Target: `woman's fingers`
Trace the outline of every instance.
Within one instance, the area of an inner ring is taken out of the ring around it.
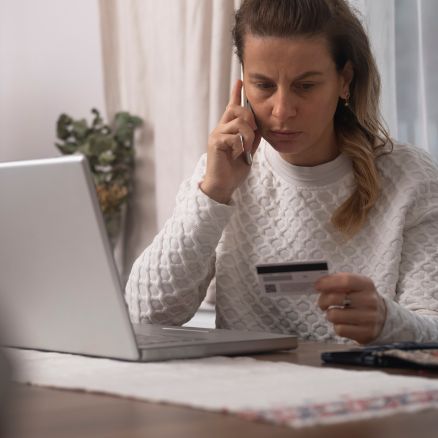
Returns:
[[[217,150],[230,153],[232,158],[236,159],[243,151],[242,143],[238,135],[234,134],[219,134],[216,138],[216,143],[217,141],[216,148]]]
[[[326,276],[320,279],[314,286],[320,293],[318,300],[318,304],[321,309],[326,312],[326,317],[328,321],[332,323],[336,333],[340,336],[349,338],[361,343],[367,343],[373,341],[379,334],[383,328],[386,317],[386,306],[384,300],[378,293],[373,282],[370,278],[356,274],[346,273],[339,273]]]
[[[355,325],[341,324],[335,324],[334,329],[337,335],[341,337],[352,339],[360,344],[367,344],[371,342],[376,338],[376,334],[372,331],[366,326]]]
[[[359,291],[370,289],[374,289],[374,284],[370,278],[360,275],[342,272],[325,276],[320,279],[316,282],[315,287],[318,291],[323,292],[328,292],[335,291],[341,293]]]
[[[248,124],[254,131],[257,129],[257,125],[254,116],[250,108],[245,108],[239,105],[228,105],[218,125],[224,125],[228,123],[237,118],[242,120]]]
[[[235,84],[233,88],[230,96],[229,105],[236,105],[240,106],[241,104],[241,91],[243,86],[243,82],[239,79],[237,79]]]
[[[242,81],[238,80],[235,85],[231,94],[230,99],[225,111],[220,120],[219,125],[223,125],[237,118],[244,120],[253,130],[257,130],[257,125],[254,116],[252,112],[249,108],[244,108],[241,103],[241,97]]]
[[[370,326],[374,324],[375,320],[375,313],[371,310],[365,309],[361,309],[349,308],[347,309],[333,308],[326,311],[326,316],[327,320],[334,324],[343,325],[355,325]]]
[[[231,92],[230,99],[228,103],[225,111],[219,123],[226,123],[232,120],[242,114],[241,110],[244,109],[241,104],[241,96],[242,82],[241,80],[237,80]],[[239,113],[240,110],[240,115]]]
[[[320,293],[318,300],[318,306],[322,309],[320,310],[326,311],[329,307],[334,306],[342,306],[345,297],[345,293]]]
[[[249,127],[247,123],[246,123],[240,119],[235,119],[223,126],[221,132],[225,134],[231,134],[235,133],[237,135],[241,135],[243,139],[243,147],[244,151],[252,152],[254,140],[255,140],[255,135],[254,131]]]
[[[226,109],[218,125],[210,134],[208,140],[207,165],[204,178],[200,185],[200,189],[208,196],[218,202],[228,204],[235,189],[239,187],[250,172],[252,161],[251,153],[255,152],[260,142],[261,137],[257,130],[255,119],[250,109],[241,107],[240,97],[242,82],[237,80]]]
[[[318,299],[318,305],[323,311],[327,311],[332,306],[345,306],[345,299],[347,298],[349,303],[348,308],[357,308],[376,309],[378,305],[377,297],[374,290],[354,291],[347,292],[343,290],[339,291],[321,292]]]
[[[321,278],[315,285],[316,290],[321,293],[317,303],[324,312],[332,306],[341,306],[345,305],[345,299],[349,300],[349,307],[372,308],[376,308],[377,304],[375,286],[371,279],[360,275],[347,273],[336,273]]]

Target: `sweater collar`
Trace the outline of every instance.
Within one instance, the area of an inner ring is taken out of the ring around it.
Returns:
[[[284,160],[278,152],[266,141],[262,140],[264,143],[264,153],[267,160],[274,172],[290,183],[300,186],[322,186],[333,183],[337,181],[352,171],[352,166],[351,159],[342,153],[332,161],[319,165],[311,167],[298,166],[291,164]]]

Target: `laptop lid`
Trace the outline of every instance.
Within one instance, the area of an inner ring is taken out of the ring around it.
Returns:
[[[135,325],[136,339],[124,299],[123,293],[107,236],[92,177],[85,156],[67,156],[58,158],[7,163],[0,163],[0,197],[2,204],[0,211],[0,313],[8,328],[4,343],[10,346],[133,360],[159,360],[205,356],[216,354],[237,354],[295,348],[296,336],[214,329],[165,327],[141,324]],[[137,342],[142,336],[143,340],[139,350]]]
[[[6,163],[0,164],[0,313],[8,330],[4,340],[7,345],[19,347],[129,359],[137,359],[139,355],[109,243],[86,158],[82,156],[67,156],[56,158]]]

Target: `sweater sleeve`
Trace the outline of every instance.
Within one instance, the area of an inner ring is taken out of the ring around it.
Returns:
[[[200,190],[199,185],[205,172],[206,156],[204,155],[198,164],[193,176],[182,184],[177,195],[176,204],[173,214],[156,237],[134,263],[126,286],[125,297],[132,321],[172,325],[180,325],[191,319],[204,298],[208,287],[215,273],[215,252],[223,231],[234,210],[233,206],[218,203],[211,199]]]
[[[403,235],[403,243],[401,260],[395,300],[385,299],[387,310],[387,318],[381,333],[374,343],[384,343],[404,341],[429,342],[438,341],[438,182],[430,182],[422,184],[421,188],[415,193],[414,199],[406,218],[406,223]]]

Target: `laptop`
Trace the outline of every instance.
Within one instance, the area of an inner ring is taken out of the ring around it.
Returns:
[[[257,332],[187,327],[170,327],[145,324],[131,324],[121,285],[98,202],[93,180],[86,157],[79,155],[56,158],[0,163],[0,318],[7,328],[2,340],[6,346],[70,353],[135,361],[152,361],[220,355],[235,355],[296,348],[297,336]]]

